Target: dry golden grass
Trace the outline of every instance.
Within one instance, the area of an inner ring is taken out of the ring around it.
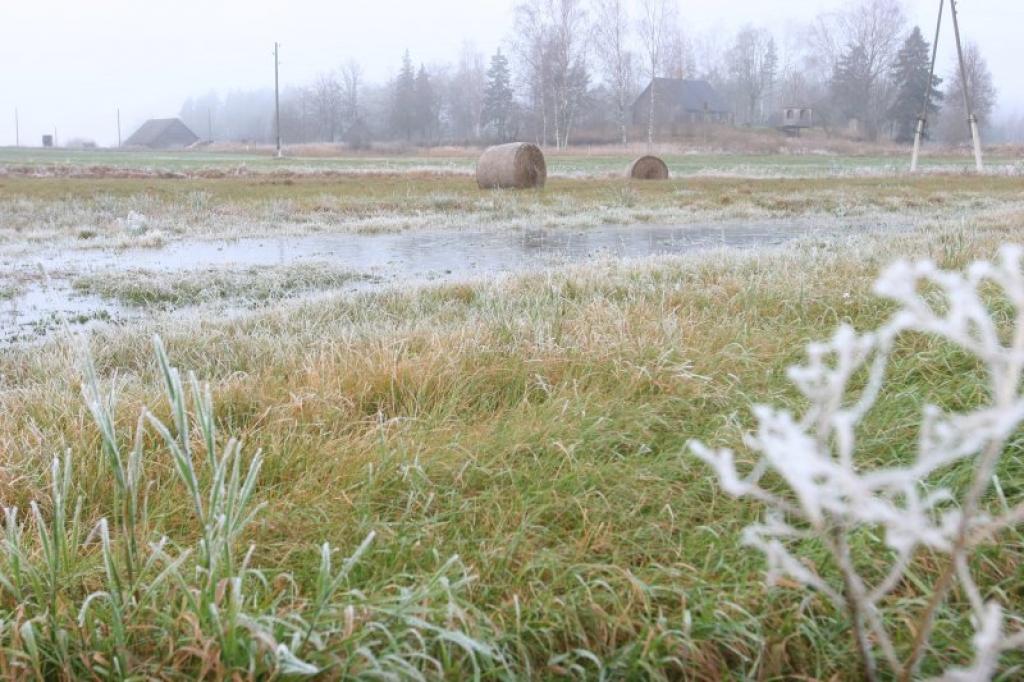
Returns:
[[[1000,242],[1021,240],[1024,211],[1009,211],[980,220],[945,220],[905,234],[816,241],[755,253],[714,252],[634,263],[604,262],[559,272],[295,304],[238,320],[160,320],[95,336],[88,344],[104,383],[119,386],[118,424],[127,432],[145,404],[167,421],[148,337],[159,332],[174,363],[211,380],[217,424],[265,453],[256,497],[268,507],[245,537],[257,544],[259,565],[290,572],[302,586],[314,583],[316,542],[352,549],[372,530],[378,538],[352,574],[351,585],[373,596],[389,592],[398,580],[425,581],[455,554],[477,578],[453,599],[468,615],[458,627],[500,653],[500,659],[454,653],[433,641],[422,659],[404,658],[429,676],[461,677],[480,664],[493,677],[599,676],[708,680],[801,675],[818,679],[846,678],[855,665],[842,617],[815,599],[794,610],[791,595],[764,590],[758,558],[739,546],[739,531],[757,511],[722,496],[703,467],[682,454],[689,438],[736,444],[754,402],[792,403],[783,373],[807,341],[824,336],[841,320],[862,328],[877,326],[889,309],[868,292],[879,267],[899,256],[930,256],[946,267],[961,267],[973,257],[991,257]],[[5,504],[22,506],[42,494],[51,455],[71,448],[89,521],[111,512],[112,482],[98,455],[100,438],[78,396],[79,368],[72,342],[58,339],[43,348],[15,349],[0,356],[0,446]],[[912,421],[921,395],[956,401],[969,372],[934,347],[911,346],[896,367],[894,396],[878,429],[913,443]],[[165,446],[147,438],[148,514],[161,533],[195,534]],[[1023,538],[1012,535],[988,561],[986,589],[999,590],[1010,608],[1021,611]],[[868,181],[832,191],[890,202],[901,193],[925,204],[950,201],[938,182],[920,180],[877,196],[882,189]],[[949,620],[940,630],[929,670],[965,658],[966,624]],[[141,647],[131,659],[150,672],[196,674],[196,660],[163,662]],[[1011,456],[1000,478],[1011,501],[1021,499],[1022,459]],[[1019,192],[1016,184],[966,179],[964,193],[975,187],[980,199]],[[352,668],[358,629],[330,635],[331,646]],[[891,606],[891,618],[914,606],[918,588],[909,584]],[[721,195],[759,201],[761,190],[730,185]],[[233,659],[218,658],[217,675],[230,673]],[[874,453],[881,460],[900,456],[899,448]],[[86,561],[79,570],[94,576],[99,567]],[[925,560],[917,569],[923,578],[933,569]],[[771,201],[800,202],[784,193]]]

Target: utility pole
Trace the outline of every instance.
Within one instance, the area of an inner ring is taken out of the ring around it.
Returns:
[[[20,134],[19,115],[17,107],[15,107],[14,112],[15,134],[15,146],[20,148]]]
[[[117,134],[118,148],[122,147],[122,139],[121,126],[120,111],[119,106],[116,110]]]
[[[976,170],[982,173],[983,165],[981,144],[977,118],[972,108],[969,92],[968,78],[961,41],[956,0],[949,0],[951,10],[964,104],[969,128],[972,139]],[[929,77],[925,87],[924,101],[921,114],[918,120],[911,163],[911,172],[916,172],[918,168],[919,153],[925,129],[930,101],[943,13],[945,0],[939,0],[939,11]]]
[[[281,138],[280,127],[280,111],[279,88],[279,44],[275,41],[274,49],[275,107],[275,125],[276,147],[276,158],[282,158]]]
[[[956,45],[960,69],[962,91],[965,107],[968,117],[968,122],[973,144],[976,167],[977,172],[983,172],[983,165],[980,138],[977,120],[972,108],[968,90],[969,86],[960,36],[956,0],[950,0]]]
[[[208,141],[213,142],[212,125],[212,108],[208,107]]]
[[[939,11],[934,40],[929,75],[925,88],[924,100],[916,131],[911,166],[911,173],[916,173],[918,166],[918,162],[921,144],[927,121],[928,112],[931,101],[931,94],[937,57],[938,47],[944,7],[944,0],[939,1]]]

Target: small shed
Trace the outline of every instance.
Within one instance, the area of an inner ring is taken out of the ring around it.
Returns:
[[[182,148],[190,146],[199,140],[198,136],[194,133],[178,118],[170,118],[166,119],[152,119],[147,121],[125,141],[123,146],[130,147],[144,147],[154,149]]]
[[[801,130],[812,128],[816,125],[814,113],[813,109],[808,107],[786,107],[782,113],[782,123],[779,127],[780,130],[788,135],[799,135]]]

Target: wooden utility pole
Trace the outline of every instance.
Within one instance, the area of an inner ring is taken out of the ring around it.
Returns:
[[[274,51],[275,105],[275,125],[276,147],[276,157],[281,159],[282,155],[280,125],[279,76],[279,44],[275,41]]]
[[[121,126],[120,111],[119,106],[116,111],[117,130],[117,134],[118,148],[122,147],[122,139]]]
[[[961,87],[968,119],[968,123],[972,139],[976,165],[977,172],[983,171],[983,165],[980,138],[977,120],[972,108],[968,90],[969,86],[959,28],[956,0],[950,0],[956,45],[958,56],[961,78]]]
[[[932,85],[934,76],[944,7],[944,0],[939,1],[939,11],[932,51],[931,65],[925,91],[924,100],[921,113],[919,117],[916,131],[911,166],[911,173],[915,173],[917,169],[921,143],[925,131],[931,98]]]
[[[979,173],[983,171],[983,164],[981,144],[977,118],[972,108],[969,93],[968,75],[966,69],[960,34],[956,0],[950,0],[950,3],[961,82],[961,86],[969,129],[972,139],[976,169]],[[920,148],[927,121],[928,110],[931,100],[932,83],[934,76],[944,5],[945,0],[939,0],[939,12],[932,55],[931,66],[928,80],[925,87],[924,100],[916,131],[911,163],[911,172],[917,172]]]
[[[208,139],[211,143],[213,141],[212,126],[212,108],[208,106]]]
[[[20,132],[19,115],[17,107],[15,107],[14,112],[15,134],[15,146],[20,148]]]

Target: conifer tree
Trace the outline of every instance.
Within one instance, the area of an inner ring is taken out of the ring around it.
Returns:
[[[839,59],[834,69],[830,85],[835,109],[847,120],[856,119],[863,126],[867,121],[871,86],[867,54],[862,47],[856,45],[849,48]]]
[[[437,98],[430,77],[424,66],[421,65],[414,82],[414,129],[420,140],[428,142],[432,140],[438,128],[438,113]]]
[[[927,89],[927,115],[930,120],[938,112],[943,96],[938,87],[943,80],[934,76],[928,86],[931,61],[931,49],[929,44],[924,38],[919,28],[915,27],[905,41],[897,56],[891,76],[896,93],[894,101],[889,111],[889,117],[894,125],[894,140],[901,143],[910,143],[914,140],[918,119],[922,111],[923,100]]]
[[[492,58],[487,74],[487,81],[482,118],[484,126],[491,131],[494,137],[500,142],[506,142],[511,138],[512,132],[515,104],[508,59],[502,54],[500,48]]]
[[[406,50],[403,57],[402,66],[393,86],[390,120],[391,129],[394,134],[410,142],[416,130],[415,91],[415,75],[409,51]]]

